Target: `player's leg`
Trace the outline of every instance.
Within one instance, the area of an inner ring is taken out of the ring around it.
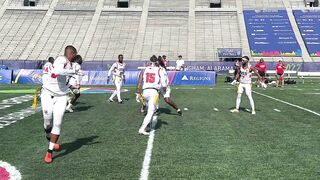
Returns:
[[[245,87],[246,95],[248,96],[252,111],[252,114],[256,114],[255,111],[255,106],[254,101],[252,95],[252,89],[251,84],[247,84]]]
[[[44,130],[46,134],[46,138],[49,140],[50,140],[50,136],[52,128],[53,112],[53,101],[52,97],[48,92],[44,91],[42,91],[41,96],[41,103],[43,115],[44,123]]]
[[[182,116],[182,112],[173,101],[171,98],[171,89],[169,86],[166,90],[165,94],[164,95],[164,99],[166,103],[176,110],[179,115]]]
[[[116,85],[116,92],[117,98],[119,103],[122,103],[121,94],[122,83],[122,79],[121,78],[117,78],[115,83]]]
[[[281,87],[284,87],[284,74],[282,74],[281,77]]]
[[[236,104],[236,108],[230,111],[233,112],[239,112],[240,105],[241,103],[241,99],[243,91],[244,86],[241,82],[238,87],[237,94]]]
[[[113,102],[113,98],[117,95],[117,88],[115,88],[115,89],[112,94],[108,100],[109,102]],[[116,80],[117,79],[113,78],[113,82],[115,86],[116,87]]]
[[[279,87],[280,79],[280,75],[277,74],[276,77],[276,87]]]
[[[45,157],[45,162],[47,163],[51,163],[52,161],[52,153],[54,149],[60,149],[59,143],[58,145],[57,142],[59,138],[61,129],[61,126],[67,103],[67,98],[66,96],[63,96],[59,97],[55,97],[55,103],[53,109],[53,127],[51,132],[51,136],[47,153]]]
[[[143,93],[145,99],[148,106],[147,115],[146,115],[142,124],[139,130],[139,134],[147,135],[150,134],[145,131],[145,130],[148,125],[151,121],[154,114],[155,108],[156,105],[159,97],[158,92],[155,90],[149,89],[151,90],[145,90]]]
[[[66,111],[71,112],[73,112],[72,106],[73,106],[72,100],[73,101],[75,97],[75,95],[72,88],[70,88],[70,90],[67,96],[67,102]]]

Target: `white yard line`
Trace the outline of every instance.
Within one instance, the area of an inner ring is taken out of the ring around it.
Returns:
[[[155,136],[155,128],[157,121],[157,116],[154,116],[153,120],[152,121],[152,125],[148,140],[147,147],[147,149],[146,149],[143,163],[140,175],[140,180],[148,180],[149,175],[149,171],[151,160],[153,145],[154,140]]]
[[[254,91],[253,92],[257,94],[273,100],[286,104],[290,106],[295,107],[302,110],[309,112],[315,115],[320,116],[320,113],[318,113],[309,109],[302,107],[298,105],[293,104],[279,99],[275,98],[265,94]]]
[[[274,111],[278,112],[282,112],[278,109],[274,109]]]
[[[4,116],[0,117],[0,129],[10,125],[25,118],[37,113],[37,112],[41,111],[41,107],[39,106],[35,109],[32,108],[32,106],[29,107],[25,109],[22,109],[22,110],[11,113]]]
[[[14,105],[20,104],[26,102],[27,102],[33,99],[33,95],[23,95],[25,96],[20,96],[7,99],[2,100],[0,103],[0,110],[2,110],[13,106]]]

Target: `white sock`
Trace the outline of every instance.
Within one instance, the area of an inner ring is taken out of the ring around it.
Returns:
[[[54,149],[54,147],[55,143],[49,142],[49,148],[47,149],[52,150]]]
[[[117,91],[116,93],[116,90],[115,90],[109,99],[113,99],[116,95]]]
[[[241,96],[243,95],[239,93],[237,97],[236,104],[236,109],[239,110],[241,101]]]

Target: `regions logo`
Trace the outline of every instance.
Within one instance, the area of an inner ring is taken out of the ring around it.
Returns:
[[[13,166],[6,162],[0,160],[0,180],[9,180],[13,179],[16,180],[21,180],[21,173]]]
[[[189,76],[189,78],[185,75],[184,75],[181,80],[187,81],[191,80],[189,81],[209,81],[212,79],[210,77],[204,76]]]
[[[187,76],[185,74],[182,78],[182,80],[189,80]]]

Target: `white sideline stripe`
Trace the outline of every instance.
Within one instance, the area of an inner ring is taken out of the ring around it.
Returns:
[[[320,95],[320,93],[305,93],[303,94],[312,95]]]
[[[254,91],[253,92],[257,94],[268,98],[282,103],[289,105],[293,107],[295,107],[302,110],[309,112],[315,115],[320,116],[320,113],[318,113],[314,111],[308,109],[294,104],[278,99],[264,94]]]
[[[155,136],[155,128],[157,121],[157,116],[154,116],[153,120],[152,118],[152,123],[151,130],[149,136],[147,145],[147,149],[146,149],[143,163],[140,175],[140,180],[148,180],[150,164],[151,160],[153,145],[154,140]]]
[[[274,109],[274,111],[278,112],[282,112],[278,109]]]

